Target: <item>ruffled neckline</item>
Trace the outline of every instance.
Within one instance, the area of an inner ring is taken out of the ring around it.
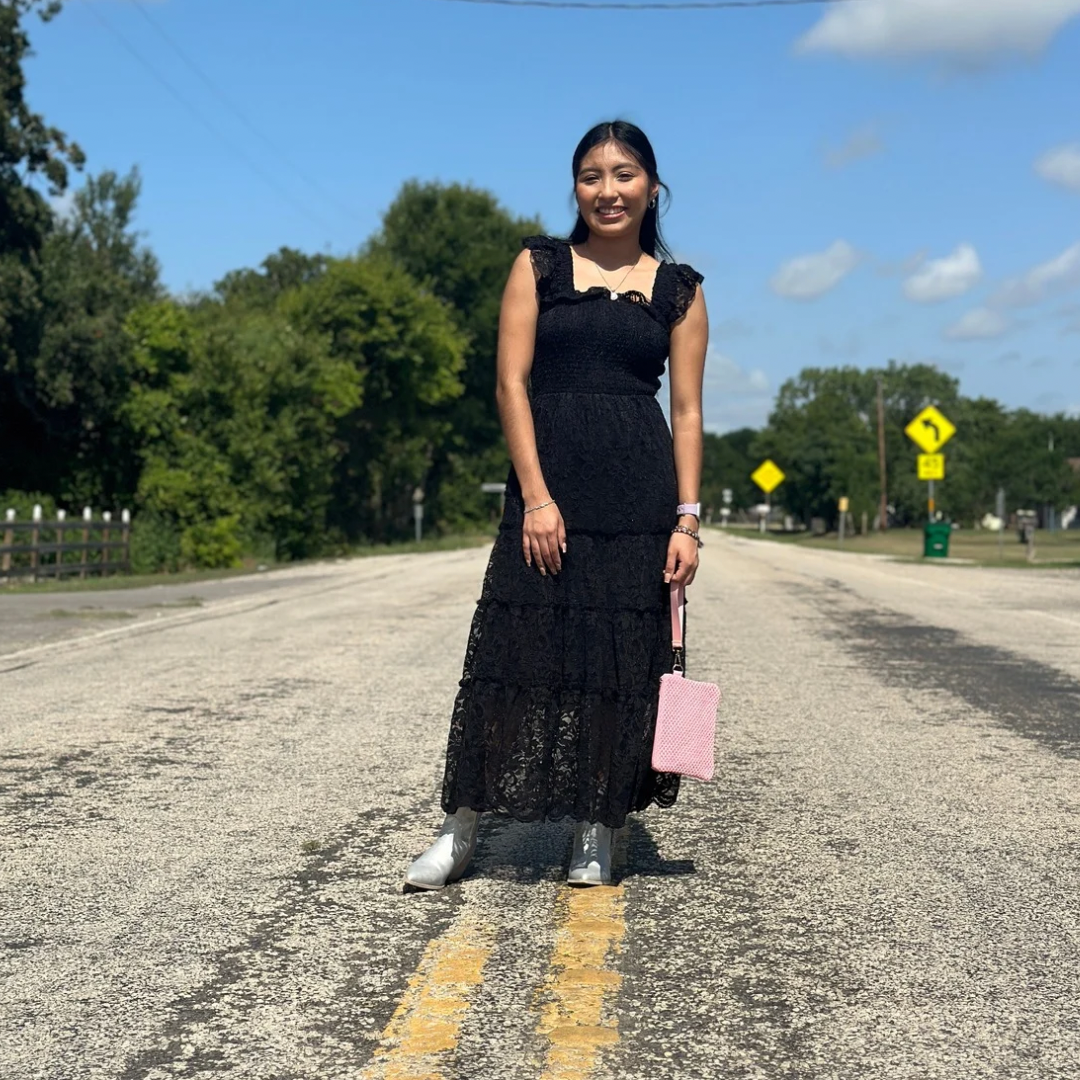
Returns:
[[[538,270],[542,298],[549,303],[581,303],[603,298],[611,302],[610,289],[602,285],[595,285],[583,290],[575,289],[573,274],[573,253],[568,239],[543,234],[525,237],[522,244],[533,252],[534,267]],[[658,264],[650,298],[639,290],[619,291],[614,300],[623,300],[642,310],[667,329],[683,314],[695,295],[697,284],[703,281],[703,275],[686,264],[663,261]]]
[[[574,286],[574,254],[571,244],[567,241],[562,243],[565,253],[565,261],[566,285],[570,292],[583,298],[601,296],[616,301],[625,298],[630,302],[655,309],[655,302],[665,266],[670,264],[659,262],[654,275],[651,296],[647,297],[643,292],[637,289],[618,290],[615,297],[611,297],[612,290],[603,285],[595,285],[581,291]]]

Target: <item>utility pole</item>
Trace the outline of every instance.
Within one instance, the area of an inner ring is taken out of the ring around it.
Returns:
[[[883,378],[879,375],[877,379],[878,449],[880,477],[879,527],[882,532],[887,531],[887,472],[883,388]]]

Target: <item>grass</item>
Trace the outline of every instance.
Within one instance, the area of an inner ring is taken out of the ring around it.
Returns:
[[[35,583],[23,582],[6,586],[0,583],[0,596],[24,593],[78,593],[216,581],[276,569],[316,564],[341,558],[347,559],[465,549],[489,544],[495,539],[493,533],[459,534],[401,543],[360,545],[340,555],[281,563],[265,562],[247,558],[240,567],[209,570],[187,570],[170,573],[121,575],[63,580],[48,580]]]
[[[894,529],[887,532],[845,538],[842,550],[849,553],[871,554],[931,563],[961,561],[986,566],[1031,569],[1080,568],[1080,531],[1037,532],[1035,544],[1036,562],[1027,562],[1026,546],[1018,542],[1015,531],[1005,532],[999,553],[999,536],[980,530],[956,530],[951,534],[948,560],[923,559],[923,534],[921,529]],[[822,537],[812,537],[807,533],[775,533],[761,534],[755,531],[739,529],[738,536],[830,550],[840,550],[837,535],[833,533]]]

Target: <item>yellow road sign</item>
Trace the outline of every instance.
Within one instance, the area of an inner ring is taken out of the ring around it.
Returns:
[[[840,513],[847,513],[849,510],[849,497],[843,496],[838,499],[838,509]]]
[[[751,478],[758,487],[768,495],[785,479],[785,473],[770,459],[768,459],[751,474]]]
[[[926,455],[934,455],[949,441],[956,432],[956,428],[935,406],[928,406],[905,428],[905,432]]]
[[[941,454],[919,454],[918,459],[918,479],[923,480],[943,480],[945,476],[945,456]]]

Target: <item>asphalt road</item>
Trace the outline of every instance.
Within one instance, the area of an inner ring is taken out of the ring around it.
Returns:
[[[723,686],[717,780],[687,786],[676,808],[639,815],[619,837],[613,888],[571,891],[563,885],[571,827],[484,819],[476,862],[462,883],[435,894],[402,894],[401,874],[437,827],[441,757],[471,617],[489,549],[375,558],[269,573],[225,589],[190,585],[166,608],[147,593],[117,601],[136,616],[68,622],[49,614],[83,598],[0,596],[0,1076],[5,1080],[157,1080],[168,1077],[396,1080],[642,1080],[1075,1078],[1080,1072],[1080,843],[1080,575],[901,564],[710,534],[688,604],[688,674]]]

